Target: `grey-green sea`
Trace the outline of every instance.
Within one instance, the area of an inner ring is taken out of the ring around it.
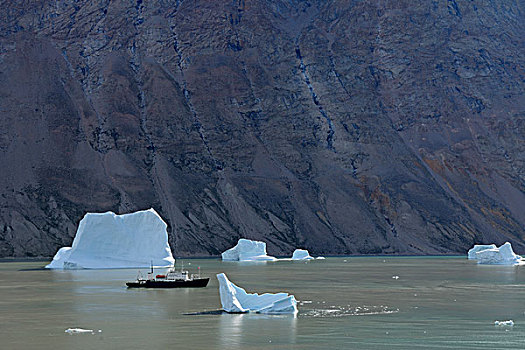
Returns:
[[[525,349],[525,267],[493,266],[478,265],[464,257],[339,257],[311,261],[283,261],[264,263],[223,262],[217,259],[186,259],[183,265],[195,274],[199,266],[201,273],[212,278],[206,288],[184,289],[127,289],[124,282],[136,279],[137,270],[43,270],[44,262],[0,262],[0,349],[321,349]],[[221,308],[216,273],[225,272],[230,280],[250,292],[289,292],[298,299],[298,315],[227,314],[207,313]],[[65,334],[67,328],[93,329],[95,334]],[[514,320],[514,326],[495,326],[494,321]]]

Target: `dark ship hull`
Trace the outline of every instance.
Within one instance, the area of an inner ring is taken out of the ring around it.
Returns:
[[[209,281],[209,278],[196,278],[191,280],[173,280],[169,281],[149,280],[141,280],[130,282],[126,282],[126,285],[130,288],[189,288],[206,287]]]

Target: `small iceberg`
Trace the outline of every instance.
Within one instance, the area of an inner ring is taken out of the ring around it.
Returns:
[[[293,253],[291,260],[306,260],[315,259],[309,254],[308,250],[300,249],[296,249]]]
[[[94,330],[78,328],[69,328],[65,330],[65,333],[67,333],[71,335],[74,334],[95,334],[95,332]],[[99,333],[101,333],[101,330],[98,330]]]
[[[510,327],[514,326],[514,324],[513,320],[510,320],[506,321],[495,321],[495,326],[510,326]]]
[[[156,266],[168,267],[173,265],[174,261],[168,241],[167,228],[166,224],[154,209],[150,209],[129,214],[117,215],[113,212],[99,213],[87,213],[80,222],[71,247],[64,247],[59,250],[51,263],[45,267],[49,269],[94,269],[117,268],[133,268],[148,267],[152,264]]]
[[[483,249],[476,252],[475,254],[475,258],[478,262],[478,264],[505,265],[521,265],[525,263],[521,256],[517,255],[513,252],[511,244],[507,242],[498,248],[494,247],[494,248]]]
[[[274,257],[267,255],[265,242],[249,240],[250,239],[239,239],[239,240],[236,246],[222,253],[222,260],[227,261],[275,261],[278,260]]]
[[[472,259],[470,260],[476,259],[476,254],[479,250],[480,251],[488,249],[494,249],[498,247],[494,244],[489,244],[491,245],[476,245],[468,251],[468,259]]]
[[[268,314],[297,314],[297,302],[294,296],[287,293],[267,293],[260,295],[256,293],[248,293],[243,289],[230,282],[225,274],[217,274],[217,278],[219,282],[219,290],[221,302],[224,311],[231,313],[241,313],[252,312]]]

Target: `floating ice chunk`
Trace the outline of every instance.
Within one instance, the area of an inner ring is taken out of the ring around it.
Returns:
[[[65,330],[65,333],[72,334],[83,334],[87,333],[92,334],[96,333],[92,330],[79,328],[69,328]]]
[[[399,280],[399,276],[395,275],[393,276],[392,277],[392,278],[397,280],[398,278]]]
[[[291,260],[307,260],[314,259],[311,255],[310,257],[308,250],[298,249],[296,249],[293,253]]]
[[[507,242],[498,248],[494,248],[481,250],[476,253],[476,258],[479,264],[485,264],[508,265],[514,265],[525,264],[521,257],[513,252],[511,244]]]
[[[274,261],[278,259],[267,255],[266,248],[266,243],[262,242],[245,239],[239,239],[239,240],[236,246],[222,253],[222,260],[229,261]]]
[[[128,268],[149,267],[151,263],[156,266],[172,266],[174,261],[168,241],[167,226],[155,210],[150,209],[123,215],[117,215],[112,212],[100,213],[87,213],[81,221],[71,247],[64,247],[59,250],[51,262],[45,268],[56,269],[76,269]]]
[[[495,326],[512,326],[510,327],[514,326],[514,324],[513,320],[510,320],[506,321],[495,321]]]
[[[219,282],[219,290],[222,306],[224,311],[232,313],[239,313],[252,312],[272,314],[297,314],[297,302],[294,296],[287,293],[267,293],[260,295],[256,293],[248,293],[243,289],[230,282],[225,274],[217,274],[217,278]]]
[[[468,251],[468,259],[476,259],[476,254],[479,250],[480,251],[488,249],[493,249],[497,248],[495,244],[492,244],[488,245],[476,245]]]
[[[314,258],[317,260],[325,260],[325,257],[321,256]]]

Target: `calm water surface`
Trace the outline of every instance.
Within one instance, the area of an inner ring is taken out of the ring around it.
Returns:
[[[479,266],[462,258],[415,258],[353,257],[349,258],[328,258],[322,261],[243,264],[213,260],[186,260],[185,266],[195,271],[197,266],[212,278],[207,288],[195,289],[151,290],[127,289],[124,282],[136,278],[137,270],[97,270],[64,271],[30,270],[41,267],[44,263],[0,263],[0,349],[339,349],[525,349],[525,267]],[[224,271],[232,281],[250,291],[267,292],[288,291],[300,299],[298,317],[249,314],[239,315],[183,315],[189,313],[216,310],[220,308],[217,279],[213,275]],[[87,334],[67,335],[64,330],[77,327],[103,331],[94,335]],[[514,320],[515,327],[494,327],[494,320]]]

